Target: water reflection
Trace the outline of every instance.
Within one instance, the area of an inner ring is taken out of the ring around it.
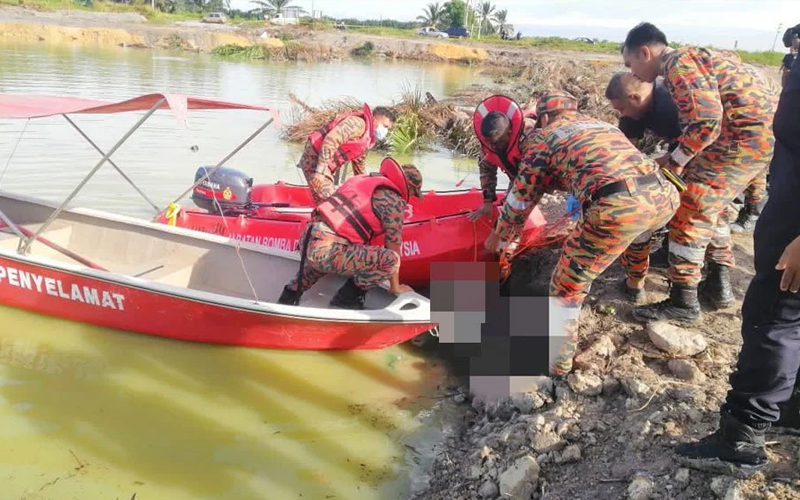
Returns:
[[[254,64],[245,62],[217,61],[210,55],[163,56],[156,52],[125,49],[105,50],[51,46],[0,45],[0,61],[5,66],[0,81],[0,92],[57,94],[108,99],[124,99],[151,92],[182,93],[278,107],[285,122],[291,121],[290,92],[312,105],[345,96],[355,96],[374,106],[397,101],[405,87],[416,84],[439,98],[463,86],[482,79],[477,70],[461,66],[423,65],[396,62],[299,64],[289,63]],[[197,167],[217,163],[266,120],[262,112],[192,112],[187,129],[180,129],[168,112],[159,112],[112,157],[158,204],[165,204],[191,184]],[[54,200],[69,193],[101,157],[60,117],[28,121],[0,121],[0,156],[3,168],[18,140],[23,137],[0,183],[6,189],[29,192]],[[291,182],[303,182],[297,165],[303,146],[281,141],[279,129],[271,127],[233,158],[227,165],[249,173],[258,182],[272,182],[281,179]],[[147,205],[110,166],[104,166],[74,203],[144,217],[151,215]],[[428,188],[451,189],[464,177],[463,169],[476,169],[474,160],[457,158],[447,151],[433,151],[402,158],[420,165]],[[107,151],[142,114],[129,114],[112,116],[77,116],[73,118],[101,148]],[[367,162],[376,169],[383,156],[372,153]],[[467,185],[478,185],[475,175]]]

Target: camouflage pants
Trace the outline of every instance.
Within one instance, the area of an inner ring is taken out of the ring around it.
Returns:
[[[760,173],[753,178],[744,191],[744,203],[750,205],[756,205],[763,202],[767,193],[767,184],[768,164]],[[738,211],[729,203],[724,210],[722,216],[724,221],[732,222],[738,217]]]
[[[767,174],[769,169],[766,163],[763,170],[751,180],[745,191],[745,203],[755,205],[761,203],[766,196],[767,190]]]
[[[307,182],[311,190],[312,197],[315,205],[318,205],[331,196],[336,190],[333,176],[328,169],[322,177],[315,178],[317,164],[319,157],[318,153],[312,148],[310,144],[307,144],[301,158],[298,166],[302,171]]]
[[[577,348],[578,318],[582,304],[589,291],[593,281],[621,256],[621,263],[628,277],[634,280],[640,280],[646,276],[649,265],[649,242],[652,232],[668,223],[680,205],[680,195],[676,188],[663,178],[663,185],[655,184],[645,187],[633,196],[625,192],[602,198],[595,202],[584,212],[582,221],[563,244],[561,256],[551,278],[550,294],[555,302],[555,317],[563,321],[563,344],[551,370],[556,376],[568,373],[571,369],[573,356]]]
[[[696,285],[701,281],[703,261],[711,261],[724,266],[736,266],[731,244],[730,224],[735,216],[726,208],[751,182],[766,175],[766,161],[773,151],[770,147],[767,151],[742,151],[734,157],[708,153],[702,153],[687,166],[684,175],[688,189],[681,195],[681,205],[669,226],[669,277],[672,282],[687,285]]]
[[[372,245],[353,244],[348,241],[333,234],[321,231],[318,222],[312,226],[310,234],[304,232],[299,242],[301,250],[304,246],[306,237],[310,238],[308,244],[304,267],[287,286],[291,290],[304,292],[309,289],[326,274],[333,274],[354,278],[354,282],[364,290],[377,286],[399,271],[400,259],[398,254],[384,247]]]

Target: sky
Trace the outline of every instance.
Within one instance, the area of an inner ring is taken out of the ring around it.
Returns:
[[[800,23],[800,0],[521,0],[492,0],[498,9],[506,9],[511,23],[525,36],[545,36],[584,37],[622,41],[630,28],[642,21],[651,22],[664,31],[669,41],[717,46],[721,48],[734,49],[738,41],[738,48],[748,50],[770,50],[774,46],[778,52],[787,52],[779,39],[786,28]],[[292,0],[291,5],[301,6],[310,12],[312,7],[325,15],[337,18],[414,20],[432,0]],[[248,0],[231,0],[234,8],[249,9],[256,6]],[[775,44],[775,36],[781,23],[783,26]]]

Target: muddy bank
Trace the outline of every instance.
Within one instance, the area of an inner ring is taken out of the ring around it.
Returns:
[[[42,12],[15,7],[0,8],[0,38],[34,42],[84,44],[145,48],[175,49],[200,52],[211,52],[216,48],[228,46],[251,47],[263,46],[269,49],[263,58],[281,60],[337,60],[354,57],[364,57],[509,66],[527,64],[531,57],[538,55],[563,56],[575,60],[592,60],[619,64],[619,58],[614,55],[545,51],[516,47],[501,47],[494,45],[462,41],[441,42],[427,38],[404,38],[330,32],[316,32],[303,27],[291,27],[240,25],[216,25],[193,21],[183,21],[165,25],[151,24],[141,14],[74,11]]]
[[[800,499],[799,438],[773,434],[768,435],[771,469],[744,481],[684,468],[672,452],[677,443],[697,439],[714,430],[718,423],[718,409],[728,390],[728,377],[734,368],[740,345],[741,299],[753,274],[752,235],[734,235],[737,266],[732,276],[737,303],[733,307],[713,313],[705,307],[700,323],[674,337],[656,328],[647,329],[630,318],[631,304],[625,302],[617,286],[624,274],[618,262],[599,277],[585,305],[575,372],[562,382],[546,377],[529,382],[527,388],[506,400],[489,399],[477,392],[465,398],[463,427],[438,452],[438,459],[429,474],[430,486],[414,500],[576,499],[597,500],[714,499]],[[515,268],[514,275],[534,276],[534,286],[540,293],[558,257],[558,250],[542,252]],[[653,269],[647,283],[648,302],[666,297],[666,269]]]
[[[0,8],[0,39],[53,44],[65,44],[174,49],[197,51],[211,51],[214,47],[230,44],[251,44],[251,38],[235,27],[225,26],[205,25],[201,23],[185,23],[160,26],[148,23],[144,16],[134,13],[112,13],[72,11],[41,12],[16,8]]]

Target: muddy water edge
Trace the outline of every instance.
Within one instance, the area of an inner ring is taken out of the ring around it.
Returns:
[[[4,499],[110,498],[244,500],[297,498],[404,499],[427,482],[424,471],[433,449],[460,419],[450,397],[455,386],[442,362],[407,345],[376,352],[330,353],[258,350],[183,343],[83,325],[0,307],[0,475]],[[404,87],[417,85],[436,96],[446,96],[483,78],[478,71],[467,67],[401,63],[275,64],[220,61],[210,55],[1,42],[0,92],[67,95],[114,100],[154,92],[174,92],[276,106],[285,122],[291,121],[290,91],[315,106],[332,97],[354,96],[376,106],[398,100]],[[161,207],[191,184],[198,166],[215,164],[266,120],[257,112],[197,112],[182,129],[168,113],[157,114],[113,158]],[[0,188],[58,201],[64,198],[101,157],[61,117],[30,121],[0,121]],[[284,143],[272,127],[231,160],[228,166],[247,172],[256,182],[301,181],[296,166],[301,146]],[[110,168],[103,168],[73,203],[138,217],[152,217],[148,204]],[[449,189],[469,174],[467,185],[478,185],[475,162],[440,150],[402,158],[420,165],[428,188]],[[102,149],[108,150],[140,114],[77,117],[73,118]],[[381,155],[370,155],[367,168],[376,169]]]

